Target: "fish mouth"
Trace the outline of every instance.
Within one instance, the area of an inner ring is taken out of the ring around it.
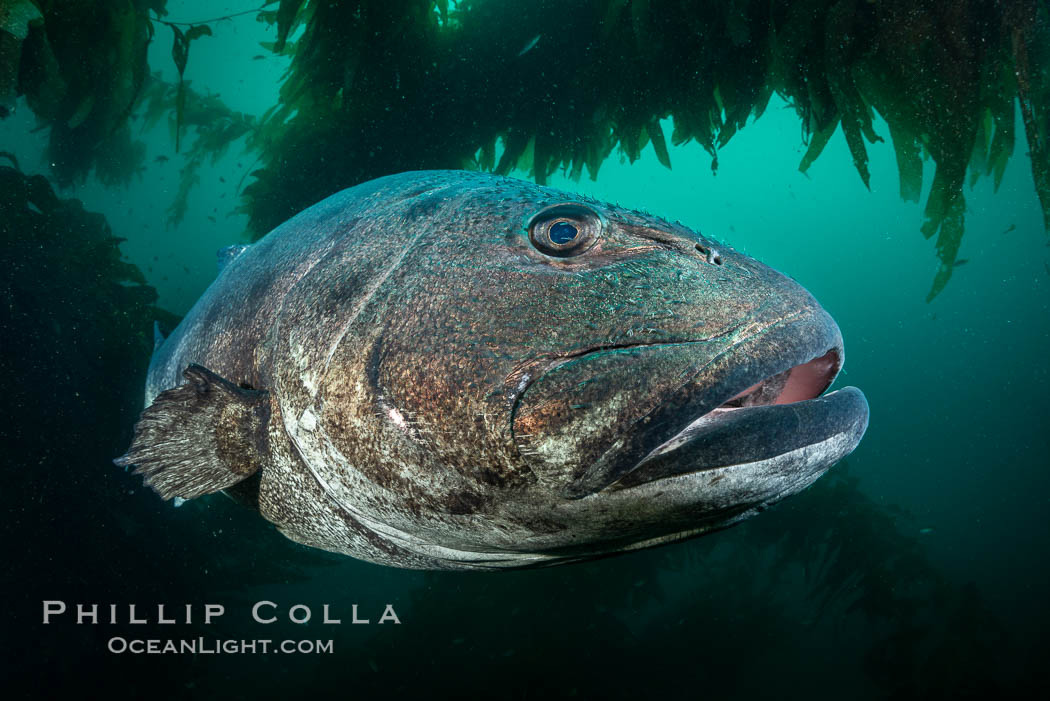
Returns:
[[[637,487],[670,478],[737,467],[734,474],[770,495],[779,496],[798,491],[789,485],[812,481],[857,446],[868,424],[868,405],[861,390],[851,386],[824,395],[840,371],[844,357],[841,333],[833,320],[820,306],[810,307],[740,334],[742,338],[714,358],[629,431],[630,436],[615,454],[612,450],[564,488],[563,495],[573,499]]]
[[[827,443],[838,436],[835,453],[854,451],[868,424],[868,406],[863,393],[855,387],[847,387],[824,394],[841,369],[842,352],[839,346],[804,362],[774,373],[734,394],[731,398],[688,422],[678,433],[656,447],[623,476],[607,488],[612,490],[625,489],[667,478],[745,465],[753,468],[762,465],[770,467],[782,456],[796,454],[792,467],[799,468],[799,461],[809,463],[805,467],[819,475],[841,457],[816,454],[805,455],[805,449]]]

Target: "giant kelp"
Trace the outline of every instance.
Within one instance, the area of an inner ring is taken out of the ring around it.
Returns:
[[[139,100],[143,128],[151,128],[166,116],[176,145],[180,142],[179,133],[192,130],[192,141],[182,151],[185,160],[181,170],[180,183],[174,200],[167,211],[169,225],[179,225],[189,208],[189,196],[192,189],[199,181],[199,170],[207,162],[213,165],[226,153],[231,145],[243,137],[259,131],[258,121],[254,116],[233,110],[226,106],[218,95],[197,93],[188,82],[180,79],[177,84],[167,83],[156,73],[148,80]]]
[[[168,212],[170,222],[178,224],[185,214],[190,190],[197,184],[199,168],[209,159],[213,164],[233,142],[256,128],[254,117],[228,109],[216,95],[197,93],[183,77],[194,40],[214,34],[211,25],[245,14],[261,13],[260,8],[192,23],[164,20],[166,0],[124,0],[52,2],[48,0],[0,0],[0,120],[11,114],[21,94],[49,136],[48,157],[51,175],[62,186],[68,186],[93,174],[106,185],[124,185],[144,168],[145,145],[132,134],[129,123],[141,114],[143,130],[152,127],[166,115],[170,120],[174,150],[186,155],[178,192]],[[178,78],[174,84],[163,82],[156,71],[151,76],[146,58],[148,45],[157,38],[158,27],[170,32],[171,56]],[[187,148],[182,143],[187,132],[193,137]],[[261,7],[274,4],[275,0],[261,1]]]
[[[174,149],[178,152],[184,125],[213,136],[221,131],[221,142],[201,138],[189,156],[183,190],[191,187],[205,151],[214,159],[242,132],[232,135],[229,116],[242,121],[244,116],[222,108],[224,124],[202,122],[202,111],[215,107],[203,104],[218,98],[194,94],[183,79],[193,40],[213,34],[208,23],[188,24],[163,20],[167,0],[63,0],[0,0],[0,119],[12,113],[17,95],[24,95],[31,110],[49,134],[48,159],[52,176],[64,187],[93,174],[106,185],[124,185],[141,170],[146,146],[133,137],[128,122],[143,102],[153,117],[146,126],[156,122],[155,105],[162,94],[164,108],[172,113]],[[171,32],[172,58],[179,79],[169,93],[148,70],[147,48],[155,38],[157,24]],[[181,194],[174,208],[184,209],[185,194]],[[215,22],[231,18],[227,16],[209,20]]]
[[[248,190],[250,219],[257,237],[321,197],[368,178],[402,170],[438,167],[478,167],[504,173],[522,167],[541,183],[559,168],[578,178],[586,167],[592,177],[617,145],[633,161],[650,142],[661,162],[671,166],[661,119],[673,118],[672,144],[699,141],[717,163],[718,150],[751,118],[760,116],[773,92],[782,95],[798,112],[809,147],[799,167],[806,171],[838,128],[842,130],[860,178],[869,183],[866,142],[882,141],[873,124],[876,112],[886,120],[898,161],[902,197],[918,200],[925,156],[936,164],[921,233],[935,239],[940,266],[929,295],[932,300],[950,277],[963,232],[965,174],[992,175],[997,185],[1014,147],[1015,100],[1020,104],[1037,188],[1050,224],[1050,158],[1046,143],[1050,110],[1050,14],[1037,0],[879,0],[735,0],[721,4],[699,0],[594,0],[506,3],[489,0],[361,0],[338,2],[286,0],[266,16],[279,29],[276,49],[294,54],[279,106],[267,116],[278,128],[262,147],[265,166]],[[301,27],[301,35],[290,49],[284,42]]]
[[[14,106],[14,95],[24,95],[31,110],[49,131],[48,158],[53,176],[61,185],[68,185],[92,172],[105,184],[124,184],[139,170],[145,150],[144,143],[133,139],[127,121],[148,72],[146,51],[154,31],[147,12],[164,13],[165,0],[1,0],[0,5],[0,106],[0,117],[6,116]]]
[[[126,121],[146,79],[145,49],[159,23],[173,32],[172,57],[180,78],[168,104],[174,114],[176,145],[189,116],[187,85],[181,80],[194,38],[212,33],[210,24],[249,13],[276,27],[272,51],[294,57],[278,103],[256,124],[239,114],[197,141],[188,160],[173,218],[178,220],[205,154],[215,156],[244,134],[264,161],[246,192],[252,229],[256,238],[323,196],[373,177],[409,169],[475,167],[504,173],[519,167],[541,182],[560,168],[578,179],[586,169],[592,178],[617,146],[633,162],[650,142],[660,162],[672,165],[661,120],[673,119],[672,144],[697,141],[710,153],[716,169],[719,150],[778,93],[796,108],[808,148],[799,166],[807,171],[836,131],[841,129],[861,180],[870,181],[866,144],[890,137],[898,159],[901,197],[918,201],[926,157],[936,165],[921,232],[934,240],[940,264],[928,297],[938,295],[952,274],[964,228],[966,176],[992,175],[997,186],[1015,147],[1015,105],[1019,105],[1037,192],[1050,228],[1050,8],[1037,0],[730,0],[536,0],[508,3],[491,0],[269,0],[256,9],[186,24],[162,20],[166,0],[109,0],[103,3],[2,0],[0,4],[0,117],[10,109],[14,93],[24,93],[32,109],[50,128],[50,159],[59,183],[67,183],[93,169],[104,182],[125,182],[139,167],[143,148],[129,136]],[[876,133],[875,114],[887,121],[888,135]]]

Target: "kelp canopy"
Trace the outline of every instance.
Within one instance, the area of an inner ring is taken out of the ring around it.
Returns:
[[[409,169],[472,167],[506,173],[520,167],[541,182],[560,168],[577,178],[586,170],[592,178],[617,145],[632,162],[650,142],[663,165],[672,165],[660,120],[673,119],[672,143],[700,142],[717,168],[718,151],[752,117],[760,117],[774,92],[796,109],[809,147],[799,167],[805,172],[838,128],[842,130],[860,177],[868,183],[866,144],[890,138],[899,164],[901,197],[919,200],[925,159],[933,159],[935,171],[921,232],[935,239],[940,266],[928,298],[938,295],[950,277],[963,233],[965,180],[991,174],[997,185],[1015,148],[1015,111],[1019,105],[1038,194],[1050,229],[1050,3],[1042,0],[527,0],[284,0],[264,3],[257,17],[276,26],[275,52],[293,56],[279,103],[257,123],[232,114],[239,127],[219,136],[200,123],[191,160],[244,134],[264,164],[244,194],[255,238],[303,208],[340,189],[377,176]],[[192,37],[207,33],[204,24],[178,26],[143,13],[163,13],[163,0],[110,0],[104,3],[0,0],[0,39],[28,34],[24,46],[39,45],[41,30],[56,48],[71,22],[88,5],[108,9],[127,36],[149,39],[154,21],[170,25],[174,35],[173,58],[182,74]],[[39,114],[50,121],[55,162],[61,165],[65,131],[88,107],[76,93]],[[26,60],[26,47],[17,90],[31,96],[41,93],[39,59]],[[889,126],[889,135],[876,134],[873,121],[877,112]],[[24,20],[28,5],[40,6],[44,20]],[[131,85],[141,85],[142,68],[131,72]],[[109,139],[119,126],[88,137]],[[0,89],[3,84],[4,54],[0,52]]]
[[[887,121],[899,164],[901,197],[919,199],[924,155],[937,166],[922,232],[936,240],[941,266],[929,295],[933,298],[949,279],[963,232],[963,186],[967,171],[999,179],[1014,148],[1015,98],[1019,98],[1037,187],[1050,227],[1050,21],[1047,4],[1029,0],[600,0],[509,2],[493,0],[367,0],[341,2],[282,0],[277,14],[280,48],[296,21],[306,25],[295,51],[280,107],[270,119],[283,127],[265,149],[268,164],[248,191],[252,225],[261,234],[321,196],[380,174],[415,168],[473,166],[505,173],[526,167],[539,182],[561,167],[577,178],[586,167],[592,178],[617,144],[632,161],[650,141],[662,163],[671,167],[660,119],[673,118],[672,144],[697,140],[713,157],[752,115],[760,116],[775,91],[795,106],[810,144],[800,169],[808,168],[836,129],[842,128],[860,178],[869,181],[865,143],[882,140],[872,127],[875,110]],[[506,148],[496,162],[498,138]]]

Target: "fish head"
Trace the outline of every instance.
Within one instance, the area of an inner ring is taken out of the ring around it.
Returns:
[[[411,247],[385,295],[376,295],[367,342],[356,344],[335,380],[372,393],[355,404],[370,404],[384,434],[364,443],[348,429],[327,432],[345,455],[366,444],[347,462],[372,489],[357,507],[399,534],[399,542],[449,566],[491,567],[540,565],[579,560],[680,539],[728,526],[809,485],[857,446],[868,424],[865,396],[853,387],[825,394],[843,365],[843,342],[836,322],[799,283],[711,238],[649,214],[513,179],[477,174],[441,177],[402,202],[398,222],[413,235]]]

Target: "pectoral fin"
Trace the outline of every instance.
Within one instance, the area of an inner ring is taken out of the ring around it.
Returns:
[[[182,373],[189,383],[161,392],[143,413],[135,427],[133,441],[127,453],[113,462],[119,466],[136,465],[134,473],[144,475],[144,483],[152,487],[164,500],[176,497],[190,499],[230,487],[257,472],[269,455],[267,425],[270,415],[270,397],[267,391],[241,388],[199,365],[191,365]]]

